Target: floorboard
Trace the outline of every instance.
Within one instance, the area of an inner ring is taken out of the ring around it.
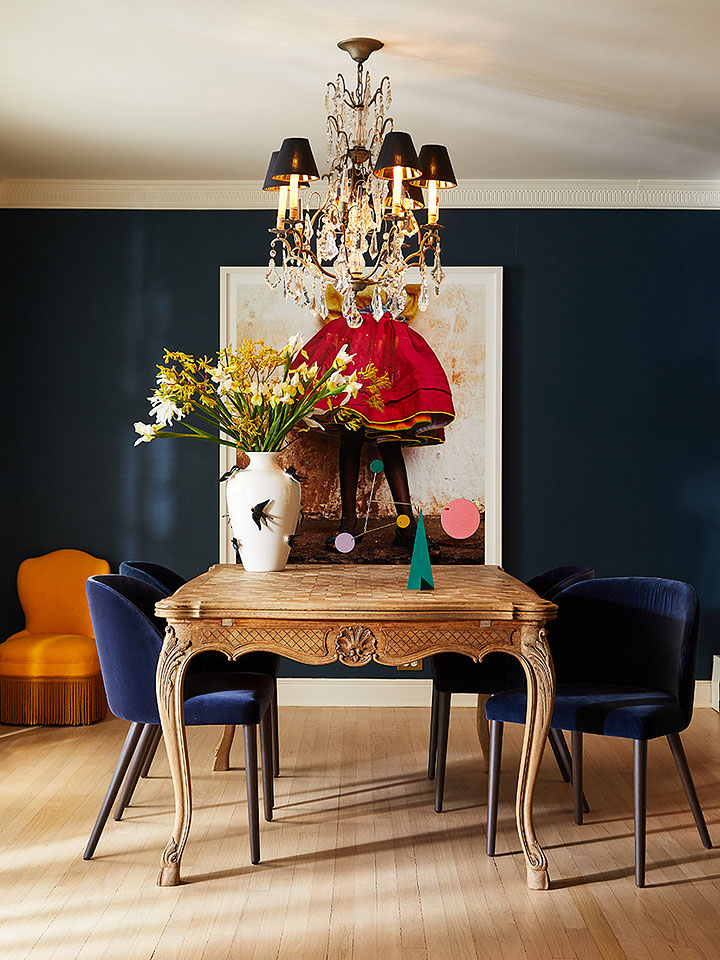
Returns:
[[[452,710],[444,813],[433,813],[433,784],[425,778],[429,711],[421,708],[289,707],[280,710],[281,764],[273,823],[261,822],[261,864],[249,865],[242,738],[237,736],[228,773],[210,770],[219,728],[192,728],[189,733],[195,811],[179,888],[157,888],[155,880],[172,821],[172,788],[163,747],[121,822],[109,821],[92,862],[83,862],[82,853],[128,726],[114,718],[83,728],[0,728],[0,954],[4,960],[280,960],[580,960],[717,960],[720,952],[720,849],[703,850],[666,742],[653,742],[649,750],[647,888],[638,891],[633,882],[632,744],[607,738],[585,737],[585,789],[591,808],[582,827],[573,824],[571,788],[561,781],[549,750],[544,758],[536,792],[536,829],[548,856],[552,886],[548,892],[528,892],[514,820],[514,795],[522,730],[507,724],[503,754],[496,858],[484,855],[487,778],[479,754],[473,708]],[[683,739],[712,839],[720,845],[720,715],[700,708]]]

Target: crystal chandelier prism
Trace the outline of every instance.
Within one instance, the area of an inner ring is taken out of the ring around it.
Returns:
[[[387,113],[392,103],[390,78],[386,75],[374,91],[364,64],[372,52],[381,48],[384,43],[370,38],[353,38],[337,44],[357,62],[357,79],[353,90],[341,75],[328,84],[326,98],[327,126],[327,192],[324,196],[312,185],[321,180],[308,139],[287,138],[272,155],[262,189],[278,191],[278,212],[271,242],[267,282],[273,287],[281,286],[284,297],[312,310],[319,318],[327,318],[326,287],[331,284],[342,297],[342,313],[351,327],[363,323],[355,295],[369,286],[372,291],[370,309],[377,320],[388,310],[393,317],[401,317],[406,301],[406,273],[410,267],[420,269],[419,310],[427,309],[430,284],[437,296],[444,277],[441,261],[440,224],[438,217],[438,190],[457,186],[446,147],[426,144],[417,155],[410,134],[394,131],[392,118]],[[427,221],[421,224],[416,216],[422,208],[427,208]]]

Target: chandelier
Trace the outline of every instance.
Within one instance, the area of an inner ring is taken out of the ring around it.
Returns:
[[[328,84],[326,100],[329,173],[324,176],[328,184],[325,196],[309,186],[321,179],[307,138],[287,138],[271,157],[263,188],[278,192],[278,209],[266,279],[272,288],[281,284],[283,295],[325,320],[327,316],[326,289],[330,283],[342,297],[342,313],[351,327],[363,323],[355,296],[369,285],[372,292],[370,310],[377,321],[385,311],[398,318],[406,305],[406,271],[418,267],[420,275],[419,310],[428,306],[428,272],[436,296],[443,279],[437,190],[457,186],[447,149],[440,145],[423,145],[418,156],[409,133],[394,131],[392,118],[385,113],[391,106],[391,79],[386,75],[374,91],[363,63],[384,44],[372,38],[352,38],[337,44],[358,64],[355,90],[348,87],[342,74]],[[427,222],[419,223],[417,213],[427,207]]]

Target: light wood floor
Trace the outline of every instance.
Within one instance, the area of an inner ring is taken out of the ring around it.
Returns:
[[[261,824],[262,864],[249,865],[241,743],[233,749],[234,770],[210,773],[216,728],[190,730],[195,816],[183,863],[184,885],[160,889],[155,884],[160,855],[171,827],[171,786],[163,750],[122,823],[109,822],[92,863],[80,857],[127,728],[115,718],[89,728],[39,728],[23,733],[0,727],[0,956],[5,960],[121,958],[125,960],[214,960],[222,958],[302,960],[461,960],[478,957],[502,960],[629,958],[661,960],[720,957],[720,849],[702,850],[665,741],[651,743],[649,754],[648,888],[636,890],[633,875],[631,743],[589,736],[586,745],[586,792],[592,809],[583,828],[572,824],[570,789],[560,781],[549,751],[543,762],[536,803],[536,827],[548,855],[553,886],[549,892],[529,892],[512,815],[521,728],[509,727],[505,743],[497,858],[485,856],[486,777],[477,761],[474,709],[453,709],[444,814],[432,812],[432,784],[425,778],[428,711],[417,708],[296,708],[280,710],[282,776],[276,783],[276,821]],[[702,708],[683,739],[713,840],[720,845],[720,715]]]

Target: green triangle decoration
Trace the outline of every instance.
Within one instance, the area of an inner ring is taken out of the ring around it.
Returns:
[[[422,509],[420,509],[418,519],[410,567],[407,589],[430,590],[434,589],[434,585]]]

